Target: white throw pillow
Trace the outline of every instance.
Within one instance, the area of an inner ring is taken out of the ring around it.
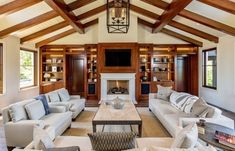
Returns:
[[[60,98],[57,92],[56,91],[48,93],[48,96],[50,100],[50,102],[60,102]]]
[[[172,91],[172,87],[166,87],[159,85],[157,85],[158,90],[157,94],[157,98],[167,101],[169,101],[169,98],[173,90]]]
[[[48,148],[54,148],[55,146],[52,140],[46,131],[40,127],[36,125],[35,127],[34,125],[33,137],[33,141],[34,149],[39,150],[41,150],[45,148],[43,147]]]
[[[70,100],[70,96],[67,89],[63,88],[59,90],[58,89],[58,93],[60,98],[62,102],[65,102]]]
[[[196,123],[192,123],[194,124],[190,124],[181,130],[176,136],[171,146],[171,148],[192,148],[196,145],[198,138],[198,131]]]
[[[149,149],[149,151],[216,151],[216,149],[214,147],[210,146],[202,146],[194,148],[185,149],[181,148],[166,148],[154,146],[151,146]]]
[[[25,106],[26,111],[30,120],[37,120],[43,117],[44,115],[45,117],[45,110],[43,105],[41,101],[39,100],[35,100],[35,101],[26,105]]]
[[[24,106],[18,104],[14,104],[10,106],[9,109],[9,113],[11,118],[13,122],[16,122],[22,120],[26,120],[27,118],[27,116]]]
[[[208,112],[207,107],[208,109],[208,106],[206,102],[203,98],[199,98],[193,105],[192,108],[191,113],[196,116],[199,117],[201,117],[205,118]]]

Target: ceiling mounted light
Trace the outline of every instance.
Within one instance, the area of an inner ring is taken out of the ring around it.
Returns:
[[[130,20],[130,4],[129,0],[107,0],[107,25],[108,33],[127,33],[129,28]]]

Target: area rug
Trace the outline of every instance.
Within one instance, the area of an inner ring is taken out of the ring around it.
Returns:
[[[92,120],[98,108],[90,107],[88,107],[77,117],[75,121],[72,122],[72,125],[70,129],[66,130],[66,132],[62,135],[67,136],[87,136],[88,133],[92,133]],[[143,128],[142,133],[143,133],[142,137],[168,137],[170,136],[168,132],[165,129],[154,115],[153,113],[148,110],[148,108],[141,108],[143,107],[137,109],[143,122]],[[97,127],[97,131],[113,132],[126,131],[131,131],[131,129],[129,125],[123,126],[115,125],[111,125],[113,126],[99,126]],[[137,131],[137,127],[133,126],[135,127],[132,127],[132,130]]]

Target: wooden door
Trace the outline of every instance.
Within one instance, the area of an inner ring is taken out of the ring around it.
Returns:
[[[66,57],[67,67],[66,74],[67,86],[66,86],[70,94],[75,95],[79,95],[84,96],[84,92],[85,90],[84,86],[85,78],[85,57],[79,56],[69,55]]]
[[[176,83],[177,87],[176,90],[180,92],[187,92],[187,68],[186,63],[187,65],[186,61],[187,62],[185,57],[179,57],[181,56],[177,57],[177,78]]]

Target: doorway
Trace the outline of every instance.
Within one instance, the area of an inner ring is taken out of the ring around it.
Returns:
[[[72,55],[67,55],[66,58],[66,68],[67,66],[66,75],[66,87],[71,95],[79,95],[84,97],[85,91],[84,83],[85,79],[85,61],[86,61],[84,56]]]

